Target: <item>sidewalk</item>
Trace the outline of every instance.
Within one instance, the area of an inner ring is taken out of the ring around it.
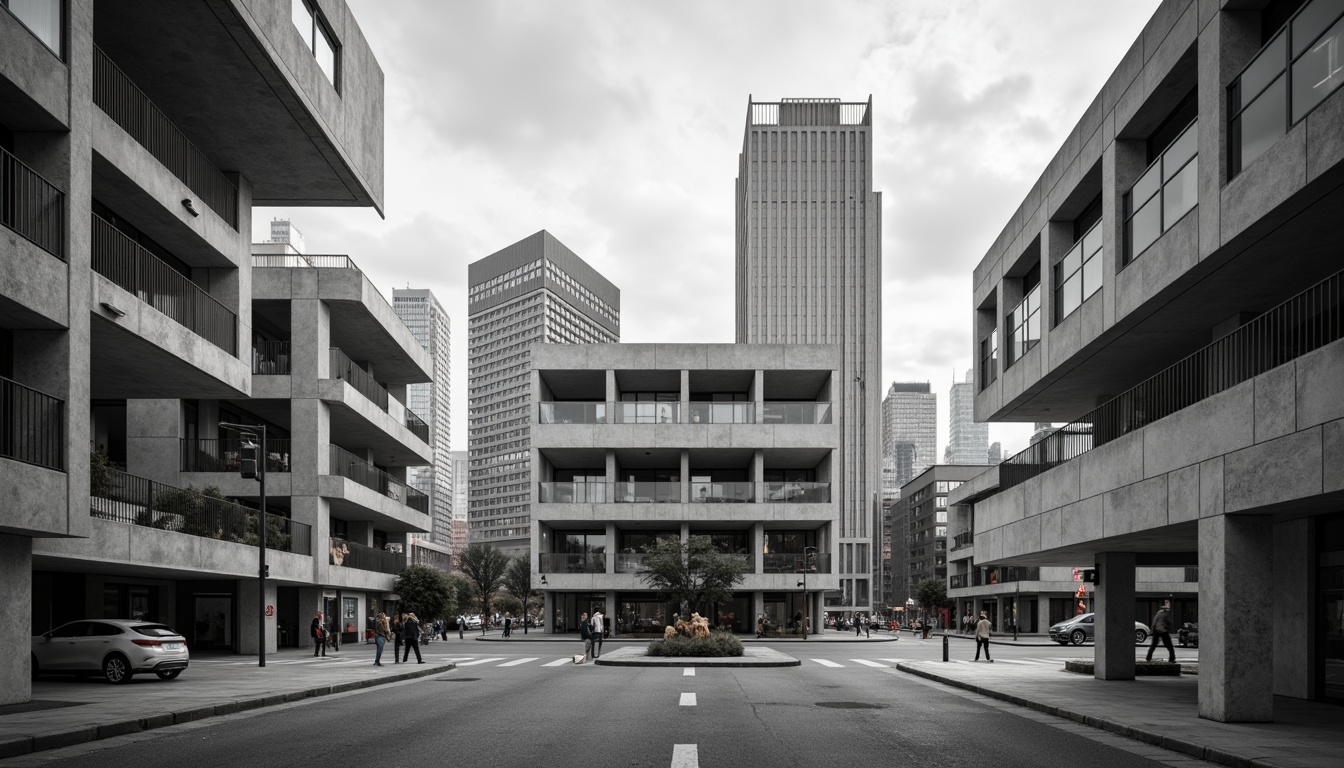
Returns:
[[[268,656],[266,668],[258,668],[256,656],[202,654],[192,658],[189,668],[175,681],[163,681],[152,675],[137,675],[127,685],[111,685],[99,678],[45,677],[34,683],[31,703],[0,706],[0,759],[257,708],[437,674],[453,668],[452,663],[392,664],[389,645],[381,668],[373,666],[373,645],[345,644],[340,651],[315,660],[310,649],[286,649]]]
[[[1274,698],[1274,723],[1221,723],[1197,717],[1197,677],[1188,674],[1177,677],[1140,677],[1132,681],[1105,681],[1021,660],[1001,659],[992,664],[962,660],[944,663],[935,661],[904,662],[896,665],[901,671],[1149,743],[1218,764],[1230,766],[1277,766],[1285,768],[1337,768],[1344,763],[1344,729],[1339,728],[1344,710],[1337,706],[1283,697]]]
[[[812,634],[805,639],[801,636],[772,636],[758,639],[752,634],[738,634],[739,640],[745,644],[780,644],[825,642],[830,643],[871,643],[896,641],[898,637],[889,631],[873,631],[870,637],[857,636],[851,631],[828,630],[821,634]],[[474,639],[478,641],[514,643],[519,642],[559,642],[579,644],[578,632],[559,634],[538,632],[534,630],[525,635],[519,630],[514,630],[511,638],[504,638],[498,630],[491,630],[483,636],[478,629],[474,634]],[[605,637],[604,643],[648,643],[658,638],[652,637],[637,637],[621,635]],[[911,639],[913,635],[903,632],[899,635],[900,639]],[[473,639],[473,633],[469,631],[464,637],[469,640]],[[451,641],[458,642],[455,633],[450,633]],[[930,640],[936,639],[937,635],[931,635]]]

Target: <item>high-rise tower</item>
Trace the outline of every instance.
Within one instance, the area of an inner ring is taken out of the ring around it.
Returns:
[[[429,443],[434,453],[432,466],[408,468],[408,483],[430,496],[431,528],[431,542],[447,546],[452,546],[452,516],[453,490],[450,407],[450,322],[447,314],[429,289],[393,289],[394,311],[432,358],[432,382],[407,385],[407,408],[426,425]]]
[[[736,185],[736,336],[738,343],[833,344],[842,346],[842,375],[834,397],[844,429],[836,478],[840,490],[839,569],[842,609],[870,611],[873,544],[881,491],[880,430],[873,425],[880,394],[881,194],[873,190],[871,98],[867,103],[844,103],[837,99],[790,99],[769,103],[749,101],[743,146]]]
[[[968,371],[964,382],[953,382],[949,395],[949,455],[947,463],[961,465],[986,463],[988,455],[988,423],[974,421],[974,371]]]
[[[533,485],[530,468],[529,360],[532,343],[619,343],[620,291],[552,235],[543,230],[469,265],[468,325],[469,449],[468,525],[470,542],[492,544],[511,556],[528,554],[531,521],[530,498]]]
[[[883,455],[894,460],[897,469],[899,485],[903,486],[937,461],[936,450],[936,394],[932,393],[928,382],[892,382],[882,404]]]

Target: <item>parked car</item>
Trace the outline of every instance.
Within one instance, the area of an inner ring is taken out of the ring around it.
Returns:
[[[1094,640],[1095,632],[1094,613],[1085,613],[1073,617],[1050,627],[1048,631],[1050,639],[1062,645],[1072,644],[1080,645],[1087,641]],[[1134,639],[1136,644],[1141,644],[1147,641],[1150,634],[1150,628],[1141,622],[1134,621]]]
[[[482,620],[480,615],[469,615],[465,617],[466,619],[466,629],[471,630],[479,630],[482,626]]]
[[[134,674],[152,672],[164,680],[176,679],[189,665],[189,652],[184,637],[166,625],[146,621],[99,619],[70,622],[31,639],[32,675],[34,679],[45,673],[83,674],[101,674],[109,683],[122,684],[129,682]]]
[[[1186,622],[1178,631],[1178,642],[1181,647],[1199,647],[1199,642],[1198,623]]]

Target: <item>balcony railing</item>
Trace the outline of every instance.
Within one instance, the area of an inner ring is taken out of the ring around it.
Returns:
[[[54,256],[64,259],[64,193],[4,149],[0,147],[0,224],[12,230]]]
[[[831,558],[830,553],[810,553],[806,555],[802,553],[779,553],[771,552],[763,555],[763,568],[765,573],[796,573],[800,574],[804,572],[828,574],[831,572]],[[804,566],[810,560],[812,564],[810,568]]]
[[[331,537],[329,541],[329,565],[393,575],[399,574],[407,567],[407,558],[402,554],[347,541],[338,537]]]
[[[170,318],[231,355],[237,355],[237,316],[185,276],[172,268],[100,217],[92,214],[92,265],[94,270]]]
[[[539,404],[539,424],[599,424],[606,423],[606,415],[607,411],[605,402],[544,402]]]
[[[973,531],[967,531],[962,533],[956,534],[953,538],[953,543],[952,550],[956,550],[963,547],[969,546],[973,544]]]
[[[788,481],[786,482],[768,482],[762,483],[762,490],[764,501],[772,503],[830,503],[830,484],[823,482],[804,482]]]
[[[388,410],[388,392],[366,370],[356,364],[338,348],[332,347],[330,351],[330,369],[329,374],[332,379],[344,380],[351,386],[384,411]]]
[[[329,445],[330,474],[344,477],[396,500],[421,513],[428,514],[429,508],[429,499],[427,495],[366,462],[348,451],[335,445]]]
[[[289,375],[291,371],[290,366],[290,341],[263,341],[254,345],[252,374],[257,375]]]
[[[756,501],[756,484],[751,482],[691,482],[690,487],[690,503],[747,503]]]
[[[181,472],[236,472],[241,470],[241,440],[237,438],[212,439],[208,438],[190,440],[183,438],[181,442]],[[286,439],[267,438],[267,447],[266,471],[276,473],[290,472],[290,455],[291,441]]]
[[[831,404],[827,402],[763,402],[761,423],[770,424],[832,424]]]
[[[65,405],[64,401],[0,376],[0,457],[61,471],[65,471]]]
[[[683,407],[683,403],[662,401],[609,403],[590,401],[564,401],[539,403],[539,424],[750,424],[755,423],[778,424],[832,424],[832,405],[827,402],[768,402],[760,404],[753,402],[692,402]]]
[[[976,568],[971,573],[971,586],[990,586],[1005,583],[1011,583],[1040,580],[1040,567],[1014,567],[1002,566],[1000,567]]]
[[[752,402],[691,402],[688,406],[688,414],[687,423],[696,424],[747,424],[756,423],[756,404]]]
[[[1340,307],[1344,286],[1344,272],[1339,272],[1265,313],[1245,325],[1058,430],[1002,463],[1000,471],[1000,489],[1008,489],[1098,447],[1344,337],[1344,310]]]
[[[412,564],[426,566],[445,573],[451,573],[451,555],[440,551],[420,546],[412,546],[411,551],[411,558]]]
[[[539,553],[539,572],[556,574],[565,573],[606,573],[606,555],[602,553]]]
[[[612,403],[613,424],[678,424],[681,407],[680,402],[620,402]]]
[[[620,503],[636,503],[643,502],[666,503],[679,503],[681,499],[681,482],[631,481],[613,483],[613,501]]]
[[[954,574],[949,577],[949,589],[955,589],[964,588],[968,586],[968,574]]]
[[[353,261],[347,255],[314,255],[292,254],[253,254],[252,259],[252,267],[257,268],[334,268],[359,270]]]
[[[539,503],[605,503],[609,497],[606,483],[562,482],[541,482],[539,486]]]
[[[648,569],[646,562],[648,555],[644,553],[621,553],[616,555],[616,559],[615,568],[617,573],[639,573],[646,572]]]
[[[217,540],[257,546],[259,538],[259,512],[227,500],[206,495],[194,489],[180,489],[105,467],[94,467],[90,474],[91,517]],[[274,515],[267,515],[267,549],[311,555],[311,526]]]
[[[238,226],[238,194],[236,186],[215,166],[202,153],[98,47],[94,47],[93,100],[97,106],[161,163],[170,172],[185,184],[235,230]]]
[[[405,422],[406,426],[410,432],[418,437],[423,441],[428,442],[430,432],[428,424],[408,409],[407,408]]]
[[[543,482],[538,484],[538,503],[628,503],[639,502],[662,503],[683,503],[679,481],[650,482]],[[830,503],[830,484],[815,482],[691,482],[690,487],[690,498],[683,500],[689,503]]]

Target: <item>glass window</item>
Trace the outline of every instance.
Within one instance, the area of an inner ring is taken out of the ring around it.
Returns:
[[[1295,124],[1344,81],[1344,63],[1341,59],[1341,40],[1344,36],[1344,19],[1342,19],[1306,50],[1305,54],[1292,65],[1292,120]],[[1327,3],[1319,0],[1306,10],[1313,10],[1317,7],[1333,6],[1336,13],[1342,3]],[[1296,24],[1307,15],[1305,10],[1294,22],[1294,46],[1296,49],[1299,36]]]
[[[1251,163],[1278,140],[1286,131],[1284,108],[1285,80],[1281,77],[1235,119],[1233,144],[1238,156],[1236,166],[1238,171]]]
[[[292,0],[292,20],[308,48],[312,50],[312,36],[313,18],[305,0]]]
[[[1128,224],[1127,251],[1128,256],[1127,261],[1131,260],[1146,250],[1161,235],[1161,227],[1160,206],[1156,201],[1152,201],[1135,214]]]
[[[1248,104],[1256,99],[1263,89],[1278,77],[1284,69],[1286,40],[1284,35],[1279,35],[1269,43],[1243,73],[1239,80],[1238,93],[1240,103],[1234,104],[1234,109],[1240,108],[1242,104]]]
[[[1190,162],[1164,186],[1163,197],[1163,220],[1168,228],[1195,206],[1197,201],[1197,178],[1198,160]]]
[[[62,44],[62,10],[63,0],[0,0],[0,2],[42,42],[59,57],[63,57]]]
[[[309,0],[292,0],[291,9],[291,18],[309,50],[313,52],[319,67],[334,86],[338,86],[337,53],[339,45],[328,29],[319,11],[309,5]]]
[[[997,379],[997,356],[998,352],[997,329],[993,329],[987,337],[981,340],[981,386],[982,390]]]
[[[328,79],[334,86],[337,77],[336,66],[336,47],[324,25],[319,22],[315,26],[315,32],[313,38],[313,49],[317,63]]]

